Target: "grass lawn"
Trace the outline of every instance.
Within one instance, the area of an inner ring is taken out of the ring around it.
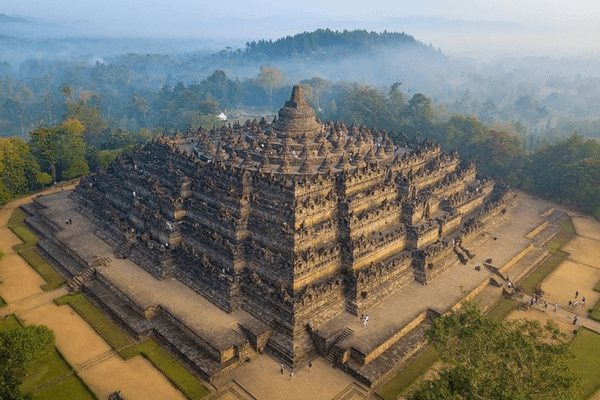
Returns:
[[[40,386],[71,372],[71,369],[67,363],[55,348],[46,355],[34,361],[30,368],[28,375],[24,378],[20,388],[21,392],[28,393]]]
[[[33,400],[54,400],[58,399],[81,400],[98,400],[96,396],[88,389],[76,375],[72,375],[51,386],[43,389],[33,395]]]
[[[377,390],[376,394],[385,400],[394,400],[402,393],[414,382],[428,370],[438,359],[437,353],[435,351],[432,347],[428,347],[404,368],[397,374],[388,381]]]
[[[30,393],[36,388],[71,372],[71,369],[69,365],[54,347],[48,354],[33,361],[27,375],[23,380],[19,390],[23,393]],[[14,314],[4,319],[0,319],[0,331],[10,330],[22,326]],[[81,397],[79,398],[86,399],[91,397]],[[43,397],[46,398],[53,398],[51,397]]]
[[[589,314],[589,317],[594,320],[599,321],[600,321],[600,300],[594,307]]]
[[[84,296],[80,293],[73,295],[69,294],[55,299],[56,304],[61,305],[68,304],[80,314],[114,349],[120,349],[133,343],[125,333],[124,333],[116,326],[96,307]]]
[[[0,319],[0,331],[3,331],[13,329],[22,326],[13,313],[6,318],[4,319]]]
[[[557,252],[551,253],[548,258],[544,261],[531,273],[530,273],[522,283],[522,288],[525,293],[532,293],[535,288],[539,286],[542,282],[565,258],[566,253],[558,251]]]
[[[31,248],[37,244],[37,236],[30,231],[30,230],[23,225],[19,225],[15,226],[12,226],[8,228],[19,237],[24,243],[13,246],[16,251],[27,248]]]
[[[519,302],[517,300],[507,299],[506,298],[501,300],[498,304],[487,313],[487,316],[492,317],[499,319],[503,319],[518,306]]]
[[[571,348],[576,357],[572,362],[571,366],[574,372],[578,374],[583,380],[583,384],[582,399],[589,399],[600,387],[600,359],[597,355],[600,353],[600,335],[583,327],[580,332],[573,341]]]
[[[550,256],[535,269],[522,283],[522,287],[525,292],[531,294],[535,288],[539,286],[546,276],[548,276],[569,254],[560,250],[575,234],[574,228],[570,219],[562,223],[560,232],[558,234],[547,246]]]
[[[557,236],[548,244],[547,248],[550,253],[554,253],[561,249],[575,234],[574,228],[570,219],[570,218],[561,224],[561,230]]]
[[[122,356],[126,359],[142,354],[149,360],[180,390],[189,398],[193,400],[200,399],[211,392],[203,386],[201,382],[180,363],[152,339],[149,339],[134,346],[128,347],[121,351]]]
[[[47,284],[41,286],[44,291],[51,291],[60,287],[66,284],[66,282],[58,272],[47,263],[33,248],[29,247],[18,251],[19,255],[47,281]]]
[[[25,219],[25,216],[19,208],[16,208],[10,218],[7,225],[9,227],[18,225],[22,225]]]
[[[37,243],[37,236],[24,226],[24,222],[25,216],[19,208],[16,208],[10,218],[8,222],[8,226],[11,231],[17,235],[24,243],[14,246],[14,249],[18,251],[19,250],[32,247]]]

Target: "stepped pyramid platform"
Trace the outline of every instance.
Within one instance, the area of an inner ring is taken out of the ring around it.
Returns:
[[[264,351],[293,368],[303,365],[320,354],[367,385],[375,385],[402,365],[424,344],[423,332],[433,319],[499,274],[497,268],[481,267],[489,257],[499,267],[535,241],[525,236],[549,219],[528,202],[515,201],[516,193],[506,186],[477,175],[474,165],[460,161],[456,153],[445,154],[436,143],[412,141],[399,135],[394,144],[388,134],[346,124],[318,121],[304,99],[298,86],[272,123],[262,120],[206,131],[202,130],[177,138],[163,137],[120,157],[106,169],[82,179],[77,189],[37,198],[35,207],[28,208],[32,226],[39,225],[47,250],[58,262],[63,254],[71,277],[93,267],[91,280],[81,282],[81,289],[136,337],[154,336],[209,381]],[[359,316],[370,315],[366,328]]]

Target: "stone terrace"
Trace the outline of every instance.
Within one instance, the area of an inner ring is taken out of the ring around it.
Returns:
[[[140,337],[149,335],[152,330],[159,334],[164,333],[163,342],[171,337],[178,341],[192,340],[196,342],[188,347],[190,361],[202,356],[192,347],[204,347],[214,357],[224,364],[218,368],[219,362],[197,360],[206,367],[202,374],[207,378],[212,378],[219,370],[228,366],[241,347],[249,347],[248,340],[239,330],[238,323],[248,325],[255,331],[268,330],[263,326],[258,326],[251,316],[242,310],[238,310],[230,314],[226,313],[205,298],[174,278],[158,280],[130,260],[113,258],[113,249],[95,234],[97,227],[75,211],[78,205],[67,197],[70,192],[63,192],[52,195],[36,198],[36,203],[45,208],[40,209],[41,220],[54,224],[62,229],[54,235],[61,249],[72,249],[74,256],[82,261],[83,267],[93,265],[95,261],[112,257],[107,265],[96,267],[97,279],[85,284],[87,292],[118,320],[127,325],[129,331]],[[77,275],[80,271],[73,267],[68,270],[73,276]],[[47,247],[50,252],[56,251],[52,245]],[[64,221],[69,218],[73,221],[70,225]],[[64,252],[56,256],[64,259]]]
[[[486,232],[490,240],[475,251],[475,257],[465,265],[461,264],[455,265],[429,284],[425,286],[415,281],[370,310],[368,324],[365,328],[359,318],[345,312],[318,329],[317,335],[334,343],[338,354],[349,350],[352,354],[352,359],[345,361],[343,367],[363,383],[374,386],[391,373],[392,365],[377,359],[377,354],[386,359],[391,355],[384,353],[388,348],[393,352],[393,345],[397,342],[388,340],[397,334],[399,343],[405,332],[400,332],[408,324],[421,316],[426,316],[422,322],[418,321],[415,330],[419,330],[420,325],[428,326],[430,322],[430,316],[424,314],[437,314],[445,312],[461,300],[464,296],[492,277],[499,278],[495,269],[504,265],[528,246],[535,243],[535,238],[526,238],[527,234],[547,220],[542,214],[550,208],[551,204],[542,200],[532,201],[519,193],[516,206],[511,212],[511,218],[491,232]],[[335,337],[345,328],[349,328],[354,332],[342,340],[336,342]],[[365,356],[372,357],[378,361],[365,365],[356,362],[356,358],[360,359]],[[494,268],[486,268],[484,265],[491,257]],[[404,358],[409,358],[412,353],[407,351]],[[400,360],[392,358],[391,362],[396,363]],[[401,368],[402,361],[394,369]],[[380,370],[372,371],[378,365]],[[372,381],[377,376],[376,382]]]
[[[84,289],[116,319],[127,326],[129,331],[140,337],[153,334],[201,375],[210,380],[224,373],[255,354],[249,347],[248,340],[240,326],[257,334],[268,332],[268,328],[242,310],[226,313],[182,283],[173,278],[158,280],[130,260],[113,257],[114,249],[99,237],[96,226],[75,211],[77,204],[67,197],[70,192],[63,192],[35,199],[42,225],[60,229],[55,235],[56,244],[69,251],[82,267],[71,267],[73,277],[98,260],[111,258],[107,265],[96,267],[97,279],[87,282]],[[368,326],[364,327],[358,317],[345,312],[319,328],[314,334],[324,339],[337,358],[336,363],[363,383],[374,386],[398,369],[423,343],[423,332],[434,316],[451,308],[468,293],[493,277],[496,271],[483,265],[491,257],[493,266],[501,267],[535,240],[525,237],[548,219],[541,215],[552,206],[544,201],[533,201],[520,195],[516,206],[511,212],[511,218],[491,232],[486,232],[488,243],[476,250],[475,257],[465,265],[457,264],[426,286],[415,281],[370,310]],[[64,223],[70,217],[73,224]],[[28,213],[36,212],[29,207]]]

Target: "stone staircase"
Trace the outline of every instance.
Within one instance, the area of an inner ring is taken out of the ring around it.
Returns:
[[[124,259],[128,257],[135,243],[135,238],[128,238],[114,251],[115,257],[119,258],[120,259]]]
[[[90,267],[94,267],[95,268],[108,265],[109,264],[113,261],[112,260],[110,257],[102,257],[104,258],[97,259],[90,263]]]
[[[69,281],[68,287],[69,291],[73,292],[77,292],[81,290],[83,283],[91,279],[96,272],[95,267],[89,267],[77,275]]]
[[[431,325],[431,321],[429,318],[419,324],[393,344],[376,358],[367,364],[363,365],[352,358],[338,366],[362,383],[370,387],[376,387],[405,366],[412,356],[426,345],[425,332]]]
[[[246,337],[246,333],[243,328],[241,324],[237,323],[230,328],[241,335],[241,336]]]
[[[325,355],[324,356],[327,360],[334,364],[335,364],[335,362],[336,344],[342,341],[351,336],[354,332],[351,328],[345,327],[336,339],[332,342]]]

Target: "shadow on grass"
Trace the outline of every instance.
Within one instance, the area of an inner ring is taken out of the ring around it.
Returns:
[[[82,294],[69,294],[55,299],[56,304],[60,306],[68,304],[100,334],[126,360],[138,355],[143,355],[175,385],[179,390],[192,400],[200,399],[210,393],[194,375],[165,350],[154,341],[150,339],[138,344],[133,345],[133,342],[96,307]]]
[[[97,399],[96,397],[77,376],[73,376],[74,372],[69,364],[55,347],[49,353],[34,360],[31,365],[27,374],[22,380],[19,390],[23,393],[29,393],[33,395],[33,399],[56,399],[60,398],[79,399]],[[20,327],[23,325],[13,313],[5,318],[0,320],[0,331],[4,331]],[[67,398],[63,396],[63,391],[70,394]]]
[[[19,250],[18,254],[37,272],[45,279],[47,283],[41,286],[42,290],[47,291],[51,291],[63,286],[67,283],[59,273],[46,262],[32,247]]]
[[[59,352],[55,348],[52,351],[33,362],[28,372],[28,375],[24,378],[20,387],[20,391],[24,393],[29,393],[40,387],[60,378],[73,373],[72,369]]]
[[[436,352],[432,347],[428,347],[422,352],[397,374],[379,388],[376,392],[377,395],[385,400],[393,400],[398,398],[402,394],[408,391],[411,386],[419,381],[422,376],[439,360]]]
[[[6,318],[0,319],[0,331],[4,331],[16,328],[22,326],[18,319],[16,318],[14,314],[10,314]]]
[[[33,400],[54,400],[58,399],[81,400],[97,400],[97,398],[76,375],[72,375],[53,385],[43,389],[33,395]]]

